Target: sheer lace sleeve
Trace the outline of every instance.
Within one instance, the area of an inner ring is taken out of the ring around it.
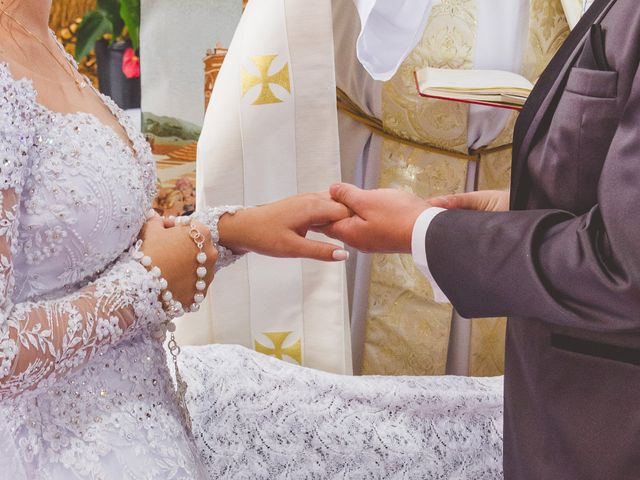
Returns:
[[[16,108],[14,103],[0,90],[0,399],[10,397],[46,384],[88,361],[93,356],[138,330],[163,321],[164,313],[158,300],[160,288],[158,280],[153,277],[128,253],[98,279],[68,296],[56,300],[20,303],[14,303],[14,259],[18,250],[17,237],[20,214],[20,198],[29,168],[29,153],[33,143],[24,112]]]
[[[233,214],[246,207],[238,206],[221,206],[219,207],[206,207],[194,213],[191,217],[192,218],[206,225],[210,231],[214,245],[218,252],[218,257],[215,268],[216,272],[225,267],[229,266],[239,259],[243,255],[236,255],[229,249],[220,244],[220,237],[218,229],[218,223],[221,217],[226,214]]]

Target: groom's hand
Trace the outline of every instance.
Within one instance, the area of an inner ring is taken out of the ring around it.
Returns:
[[[318,229],[330,237],[338,239],[361,251],[368,252],[393,253],[410,253],[413,227],[418,217],[423,211],[431,206],[428,202],[410,193],[401,190],[385,189],[365,191],[351,185],[342,183],[332,186],[330,192],[333,199],[343,204],[352,211],[354,215]]]

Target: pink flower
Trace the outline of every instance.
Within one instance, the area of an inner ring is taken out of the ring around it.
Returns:
[[[127,48],[124,53],[122,65],[122,70],[126,78],[131,79],[140,77],[140,59],[135,53],[134,48]]]

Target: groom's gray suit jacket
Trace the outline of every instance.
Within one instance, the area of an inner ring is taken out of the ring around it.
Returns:
[[[461,314],[468,317],[509,316],[506,351],[504,463],[506,479],[557,480],[611,480],[640,478],[640,69],[640,3],[636,0],[596,0],[543,74],[519,118],[515,133],[510,213],[449,211],[436,216],[427,233],[426,244],[429,266],[434,278]]]

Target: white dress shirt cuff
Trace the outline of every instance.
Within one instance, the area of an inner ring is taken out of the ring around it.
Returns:
[[[418,268],[429,281],[432,287],[434,295],[434,300],[438,303],[450,303],[444,292],[440,288],[429,270],[427,258],[425,240],[428,229],[432,221],[437,215],[446,210],[442,208],[432,207],[427,209],[419,216],[414,225],[412,236],[412,254],[414,262]]]

